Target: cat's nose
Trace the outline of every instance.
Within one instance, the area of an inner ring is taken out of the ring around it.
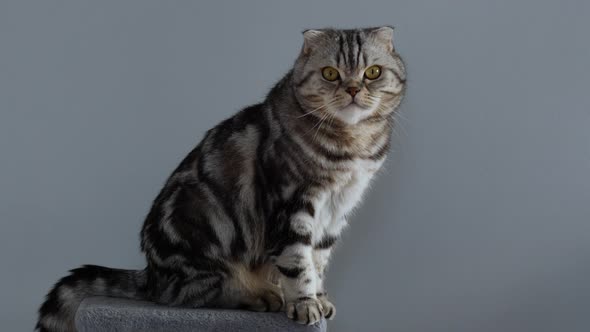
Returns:
[[[360,88],[358,87],[352,86],[345,88],[345,91],[353,97],[360,91]]]

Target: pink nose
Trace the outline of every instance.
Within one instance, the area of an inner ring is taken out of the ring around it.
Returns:
[[[360,88],[351,86],[346,88],[345,91],[353,97],[360,91]]]

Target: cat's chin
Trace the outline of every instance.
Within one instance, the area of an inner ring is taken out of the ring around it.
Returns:
[[[366,118],[372,113],[372,109],[365,108],[355,103],[352,103],[336,112],[335,117],[345,123],[349,125],[354,125]]]

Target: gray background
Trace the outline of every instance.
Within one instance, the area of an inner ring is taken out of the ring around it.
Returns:
[[[588,1],[414,1],[238,1],[234,3],[185,1],[5,1],[0,2],[0,323],[1,331],[31,331],[36,309],[49,287],[69,269],[84,263],[142,269],[138,235],[142,219],[167,176],[207,129],[245,105],[257,102],[291,65],[300,49],[302,28],[331,26],[344,27],[386,24],[396,25],[395,44],[408,63],[409,91],[402,109],[403,122],[395,138],[395,150],[337,250],[328,281],[338,309],[336,320],[330,323],[331,331],[590,331],[590,70],[590,6]]]

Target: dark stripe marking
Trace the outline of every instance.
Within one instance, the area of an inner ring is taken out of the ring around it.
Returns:
[[[304,270],[304,268],[297,267],[293,268],[282,267],[282,266],[277,265],[278,270],[285,276],[289,278],[297,278]]]
[[[390,148],[390,144],[389,141],[381,147],[377,152],[370,156],[369,155],[369,159],[374,160],[379,160],[383,158],[386,155]]]
[[[300,81],[296,83],[296,87],[300,87],[304,85],[315,73],[315,71],[311,70],[313,71],[309,71]]]
[[[291,245],[295,243],[301,243],[307,245],[311,245],[311,235],[308,234],[304,235],[295,232],[291,230],[289,230],[285,243],[285,246]]]
[[[356,61],[357,63],[357,67],[360,63],[360,56],[362,52],[361,53],[362,45],[362,41],[360,35],[360,33],[357,33],[356,36],[356,41],[358,46],[357,57]],[[365,65],[366,67],[366,64]]]
[[[311,216],[314,217],[315,215],[315,210],[313,204],[310,202],[305,202],[303,205],[304,210]]]
[[[325,235],[320,242],[314,246],[314,249],[319,249],[319,250],[331,248],[338,239],[337,237],[329,235]]]
[[[344,42],[343,37],[341,34],[339,37],[339,46],[338,63],[339,67],[340,65],[340,59],[342,58],[345,65],[346,65],[346,59],[344,51],[343,42]]]
[[[349,64],[349,65],[352,70],[356,66],[353,61],[354,57],[353,42],[353,37],[354,39],[353,33],[349,32],[347,35],[348,56]]]
[[[401,78],[400,74],[391,68],[387,68],[387,70],[391,71],[394,75],[401,83],[405,83],[406,81],[406,80]]]

